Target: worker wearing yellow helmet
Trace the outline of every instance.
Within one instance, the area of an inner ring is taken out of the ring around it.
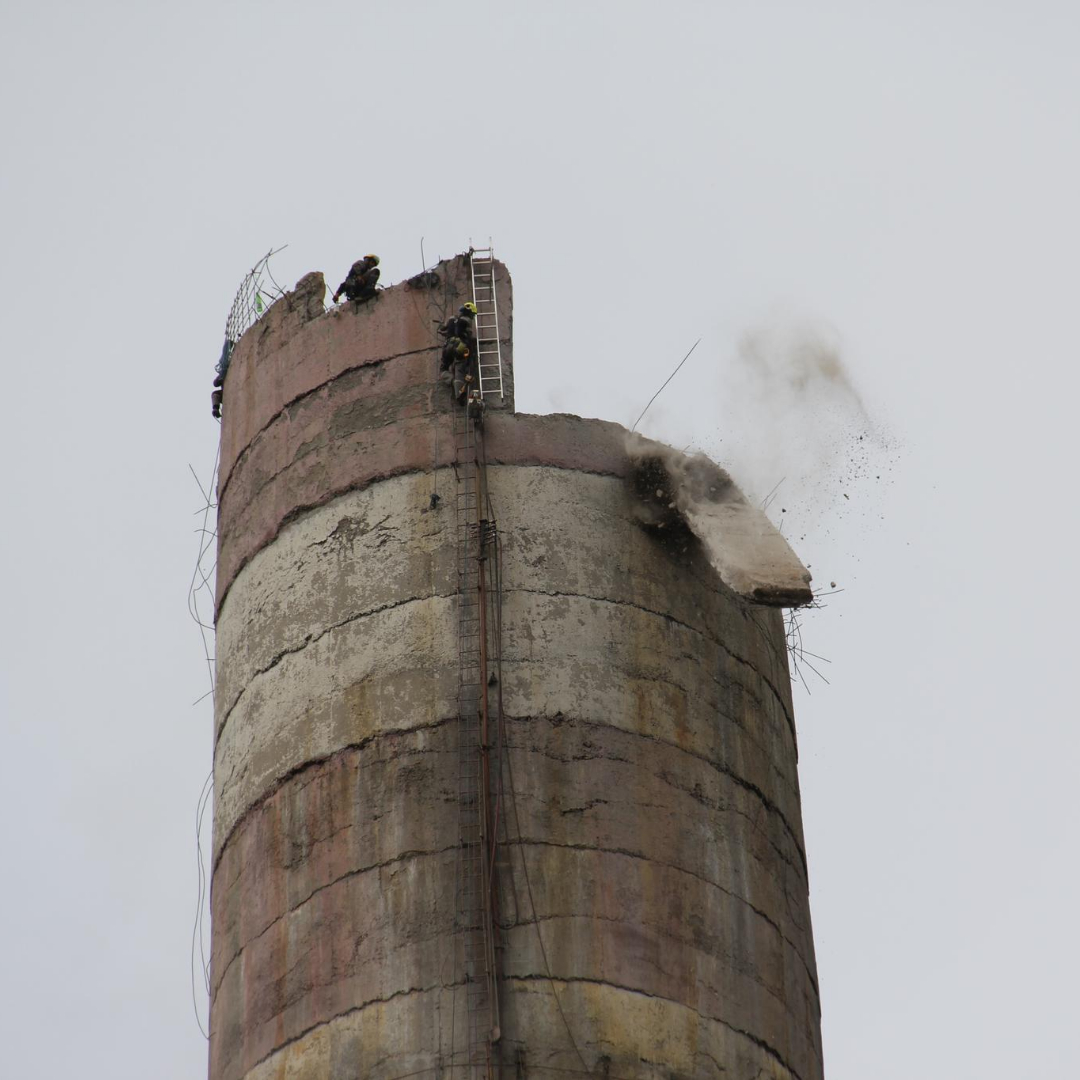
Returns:
[[[378,255],[368,254],[353,264],[347,276],[333,296],[334,303],[343,294],[350,300],[360,303],[372,298],[376,295],[376,287],[380,274],[378,267],[380,261]]]
[[[469,301],[462,305],[456,315],[452,316],[439,326],[438,334],[448,340],[455,338],[461,339],[475,354],[476,346],[476,332],[475,321],[477,310],[475,303]]]
[[[438,329],[438,333],[446,339],[442,353],[440,371],[450,370],[453,392],[456,399],[463,402],[470,384],[475,382],[477,353],[475,319],[477,311],[475,303],[468,301],[460,307],[458,314],[446,320]]]

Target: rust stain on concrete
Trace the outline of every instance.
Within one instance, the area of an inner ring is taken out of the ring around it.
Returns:
[[[461,259],[439,265],[437,289],[393,287],[372,304],[322,313],[311,277],[238,343],[226,386],[221,468],[210,1077],[214,1080],[433,1075],[464,1042],[462,985],[454,962],[457,826],[455,529],[449,393],[437,380],[436,322],[468,297]],[[566,416],[517,415],[509,405],[488,415],[485,430],[490,496],[503,538],[503,693],[518,809],[498,865],[504,1075],[547,1069],[642,1079],[730,1076],[815,1080],[822,1076],[818,1002],[789,680],[779,614],[752,602],[796,602],[801,566],[778,548],[748,569],[749,584],[717,566],[730,546],[768,547],[766,534],[722,522],[719,558],[689,506],[678,507],[684,524],[660,537],[635,488],[640,463],[620,425]],[[508,361],[512,344],[509,275],[497,269]],[[435,484],[446,503],[430,509]],[[527,867],[535,912],[523,886]]]

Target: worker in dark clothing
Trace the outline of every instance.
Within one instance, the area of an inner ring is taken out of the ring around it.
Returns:
[[[465,402],[469,390],[475,383],[475,358],[473,352],[460,337],[449,337],[443,349],[441,371],[450,370],[453,393],[456,400],[461,403]]]
[[[380,276],[378,255],[368,254],[353,264],[347,276],[333,296],[334,303],[343,294],[350,300],[362,302],[376,296],[376,286]]]
[[[445,321],[438,329],[438,333],[446,339],[442,352],[441,371],[450,370],[453,393],[456,401],[465,402],[470,388],[476,388],[476,372],[477,347],[475,326],[476,306],[471,301],[460,307],[458,314]]]
[[[476,332],[475,321],[477,311],[475,303],[468,302],[460,308],[458,313],[445,321],[438,329],[438,333],[448,340],[455,337],[460,339],[470,346],[471,350],[475,353]]]
[[[216,388],[211,394],[212,406],[212,414],[214,418],[220,419],[223,394],[223,387],[235,342],[226,337],[221,355],[215,369],[217,373],[212,385]]]

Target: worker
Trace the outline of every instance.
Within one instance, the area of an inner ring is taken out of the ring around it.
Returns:
[[[457,401],[464,402],[469,388],[474,382],[474,354],[468,343],[458,336],[448,337],[443,349],[441,371],[451,371],[451,383],[454,396]]]
[[[226,337],[220,358],[215,367],[217,373],[212,385],[216,388],[211,394],[212,406],[212,416],[220,420],[223,395],[223,387],[235,342]]]
[[[477,351],[476,330],[474,321],[476,316],[476,307],[474,303],[468,302],[461,307],[456,315],[451,317],[440,325],[437,332],[447,340],[444,349],[442,370],[447,370],[452,364],[458,350],[449,344],[456,339],[465,345],[475,358]]]
[[[438,329],[438,333],[448,340],[455,337],[460,339],[470,346],[471,350],[475,353],[476,349],[476,331],[475,322],[477,311],[476,304],[470,301],[460,307],[458,313],[445,321]]]
[[[332,297],[335,304],[343,293],[349,299],[359,303],[370,299],[376,295],[376,287],[380,274],[378,267],[380,261],[378,255],[368,254],[353,264],[345,279]]]
[[[474,303],[468,302],[460,308],[458,313],[445,321],[438,329],[438,333],[446,339],[442,352],[441,371],[451,370],[451,384],[456,401],[465,402],[470,388],[475,389],[477,348],[475,325],[476,307]]]

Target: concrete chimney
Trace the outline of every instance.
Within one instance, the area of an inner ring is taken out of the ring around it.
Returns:
[[[732,485],[723,510],[739,529],[707,538],[673,492],[685,479],[673,452],[602,421],[514,413],[510,275],[495,263],[507,400],[491,402],[477,437],[486,495],[479,515],[498,529],[488,593],[486,696],[493,718],[490,742],[491,956],[497,1019],[484,1065],[469,1057],[471,969],[463,955],[461,922],[460,591],[455,500],[461,476],[449,388],[438,380],[437,324],[473,296],[465,255],[367,302],[323,312],[323,276],[308,275],[241,338],[224,389],[219,489],[210,1080],[385,1080],[489,1077],[774,1080],[822,1078],[818,995],[797,773],[796,737],[782,618],[776,606],[809,600],[806,572]],[[751,566],[745,590],[717,569],[746,522],[768,564]]]

